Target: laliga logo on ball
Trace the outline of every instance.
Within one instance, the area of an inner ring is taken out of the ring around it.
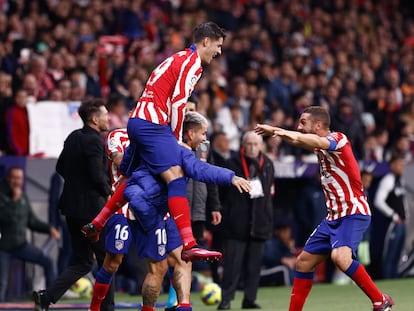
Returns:
[[[215,283],[209,283],[204,286],[204,287],[200,294],[201,300],[207,305],[213,305],[218,304],[221,302],[222,296],[222,291],[219,285]]]

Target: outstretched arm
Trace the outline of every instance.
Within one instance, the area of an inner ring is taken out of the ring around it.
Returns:
[[[293,131],[287,130],[277,127],[273,127],[268,125],[262,124],[258,124],[255,129],[256,133],[261,135],[277,137],[278,136],[288,143],[301,148],[312,150],[316,148],[325,149],[329,149],[331,143],[326,137],[322,137],[315,134],[306,133],[302,133],[297,131]]]
[[[226,168],[219,167],[202,161],[196,158],[194,152],[182,146],[182,167],[186,175],[187,176],[195,180],[202,182],[214,184],[227,185],[231,184],[237,188],[241,192],[249,192],[251,188],[250,182],[245,179],[241,177],[235,176],[234,172]]]

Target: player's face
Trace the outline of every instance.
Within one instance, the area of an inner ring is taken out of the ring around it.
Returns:
[[[218,40],[213,40],[210,38],[205,38],[203,42],[204,50],[202,55],[200,55],[202,63],[205,64],[210,64],[213,58],[214,58],[222,53],[223,38],[219,38]]]
[[[302,133],[310,133],[314,134],[315,132],[315,125],[311,118],[309,113],[302,113],[301,118],[300,116],[299,122],[297,128],[298,131]]]
[[[207,137],[207,126],[206,124],[202,124],[198,129],[194,129],[191,136],[191,140],[189,143],[190,147],[194,150],[197,150],[198,148],[201,143],[206,141]]]

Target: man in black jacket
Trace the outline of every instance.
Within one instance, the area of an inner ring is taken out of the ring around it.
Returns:
[[[82,226],[92,220],[99,212],[104,205],[111,191],[107,157],[104,142],[101,133],[108,131],[108,112],[102,99],[96,99],[83,102],[78,111],[84,124],[83,128],[73,131],[66,139],[63,150],[58,159],[56,167],[57,172],[64,178],[64,188],[59,203],[59,207],[63,215],[65,215],[72,242],[72,256],[69,266],[48,289],[32,293],[35,304],[35,310],[48,310],[49,304],[57,302],[70,286],[90,271],[93,265],[95,254],[99,267],[103,263],[105,252],[105,235],[102,235],[98,242],[92,243],[85,238],[81,231]],[[102,305],[101,310],[114,310],[114,291],[112,285]]]
[[[222,301],[218,307],[219,310],[230,309],[230,302],[233,298],[241,277],[244,281],[244,298],[242,304],[242,309],[259,309],[260,307],[256,302],[257,291],[259,286],[261,262],[265,240],[270,239],[273,231],[273,207],[272,203],[274,176],[274,167],[272,161],[264,154],[260,150],[263,138],[251,131],[244,134],[240,151],[227,162],[227,167],[235,172],[237,176],[241,176],[249,180],[252,188],[251,192],[242,194],[229,188],[224,202],[223,220],[226,237],[225,242],[223,279],[222,284]]]

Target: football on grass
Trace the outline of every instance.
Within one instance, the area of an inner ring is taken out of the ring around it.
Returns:
[[[215,283],[209,283],[205,285],[200,294],[201,296],[201,300],[207,305],[212,305],[219,304],[221,301],[222,297],[222,293],[221,289],[219,285]]]
[[[69,288],[75,293],[82,297],[88,298],[91,297],[93,290],[93,284],[91,280],[86,277],[83,277],[79,279]]]

